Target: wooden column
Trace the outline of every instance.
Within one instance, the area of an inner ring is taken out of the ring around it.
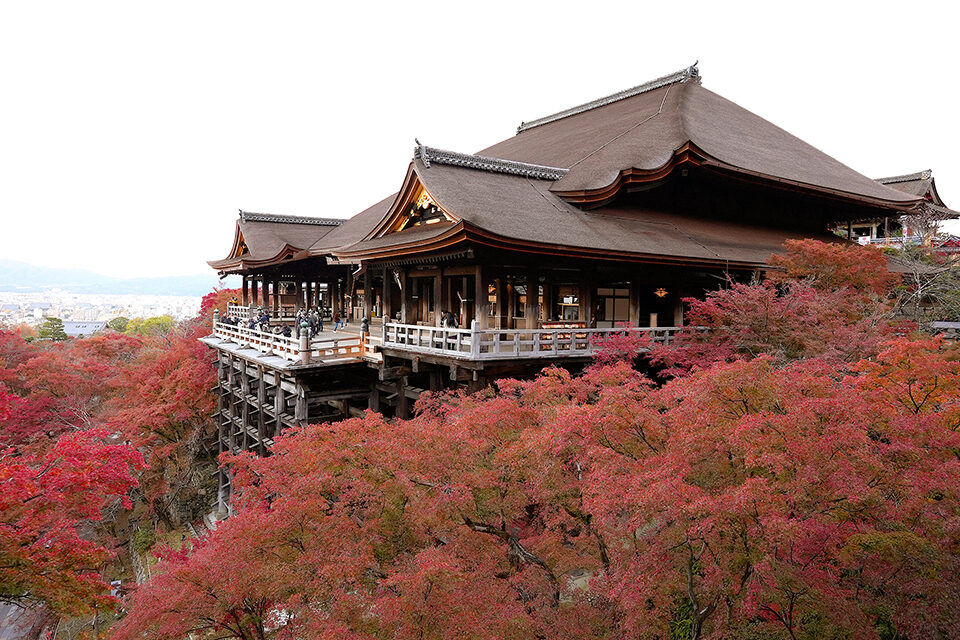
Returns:
[[[438,266],[434,281],[433,291],[434,323],[435,326],[440,326],[442,318],[442,312],[445,311],[442,303],[443,295],[442,297],[443,287],[442,266]]]
[[[331,314],[336,315],[340,312],[339,295],[339,284],[336,278],[333,278],[327,287],[330,293]]]
[[[365,269],[363,276],[363,318],[371,318],[372,314],[374,295],[373,289],[372,276],[369,269]]]
[[[308,311],[312,309],[313,303],[313,284],[311,281],[307,281],[305,285],[306,293],[306,308]]]
[[[297,382],[296,387],[294,416],[299,426],[305,426],[308,421],[308,413],[307,390],[305,386],[301,382]]]
[[[352,320],[354,319],[353,315],[356,302],[354,298],[356,285],[352,269],[348,274],[346,282],[345,298],[346,312],[346,316]]]
[[[258,447],[258,453],[262,458],[266,453],[266,447],[264,443],[266,436],[266,417],[264,411],[266,407],[267,396],[266,391],[266,384],[264,378],[264,369],[263,365],[257,365],[258,384],[257,391],[258,412],[257,425],[258,438],[259,442]]]
[[[235,384],[234,356],[228,355],[227,366],[228,364],[227,379],[229,394],[227,401],[229,419],[228,432],[228,449],[232,455],[236,453],[236,443],[235,439],[236,427],[236,399],[233,392]]]
[[[475,313],[478,329],[486,329],[489,325],[489,308],[488,289],[485,270],[482,265],[478,263],[475,268],[475,289],[474,296],[475,300],[474,305]]]
[[[526,328],[530,329],[537,328],[538,324],[538,305],[539,283],[539,270],[535,267],[531,267],[527,272],[526,278],[527,282],[526,288],[527,290],[524,313]]]
[[[388,269],[384,268],[383,271],[382,294],[383,314],[384,322],[393,321],[393,312],[391,296],[392,286],[392,272]]]
[[[251,303],[255,308],[258,304],[259,294],[258,296],[259,281],[257,276],[253,276],[251,283]]]
[[[508,327],[507,319],[508,315],[507,289],[505,275],[499,271],[494,281],[496,289],[497,304],[496,315],[496,328],[501,329]]]
[[[404,419],[409,419],[409,400],[406,395],[407,378],[406,376],[402,376],[397,383],[396,387],[398,395],[397,400],[397,417]]]
[[[285,395],[281,385],[280,375],[274,372],[275,384],[274,413],[276,418],[275,431],[275,436],[279,435],[282,430],[283,424],[281,416],[286,411],[286,406]]]
[[[629,325],[635,327],[640,327],[640,283],[635,279],[630,281],[629,288]]]
[[[272,283],[272,307],[274,315],[278,314],[280,307],[279,280],[274,279]]]
[[[248,291],[248,276],[243,274],[242,279],[242,294],[241,298],[243,306],[249,306]]]
[[[595,283],[593,275],[582,272],[579,289],[579,296],[580,320],[586,322],[587,327],[593,327],[593,291],[595,287]]]
[[[514,286],[510,280],[505,275],[504,279],[505,283],[504,287],[507,313],[506,322],[502,328],[514,328],[514,319],[516,316],[516,311],[515,307],[516,303]]]
[[[401,305],[401,317],[400,322],[405,324],[412,323],[412,318],[415,317],[410,308],[412,304],[410,280],[407,275],[407,270],[403,269],[400,273]]]
[[[553,300],[554,295],[553,284],[549,276],[543,281],[543,306],[542,315],[545,320],[552,319],[552,315],[554,307]]]
[[[239,361],[243,371],[240,374],[240,387],[242,396],[241,405],[241,423],[243,428],[242,439],[242,449],[245,451],[250,448],[250,437],[248,431],[250,424],[250,416],[249,403],[247,400],[250,391],[249,384],[249,378],[246,367],[246,361]]]

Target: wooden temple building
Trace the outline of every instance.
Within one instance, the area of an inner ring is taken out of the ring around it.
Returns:
[[[221,448],[264,451],[283,427],[356,415],[368,409],[405,417],[421,392],[457,387],[477,389],[502,376],[528,376],[550,364],[578,368],[592,356],[594,337],[627,327],[665,341],[684,322],[682,299],[721,287],[730,278],[749,278],[790,237],[845,241],[830,231],[851,221],[896,218],[922,205],[925,196],[872,180],[758,116],[703,87],[695,66],[580,106],[520,124],[515,135],[474,154],[440,150],[417,143],[405,175],[397,175],[399,190],[347,220],[240,213],[229,256],[209,263],[220,273],[242,275],[242,299],[203,341],[218,352]],[[326,318],[322,333],[278,336],[275,327],[293,324],[298,309],[316,311]],[[270,321],[266,330],[248,320],[265,314]],[[346,320],[346,328],[332,332],[334,315]]]
[[[846,235],[849,239],[857,241],[861,244],[878,244],[886,246],[901,246],[915,244],[928,244],[934,241],[938,224],[946,220],[960,218],[960,214],[946,206],[937,190],[932,170],[927,169],[919,172],[877,179],[880,183],[921,198],[922,203],[905,214],[892,217],[888,215],[881,218],[870,218],[847,221]]]

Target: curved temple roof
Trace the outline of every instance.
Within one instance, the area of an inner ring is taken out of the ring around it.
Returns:
[[[701,86],[695,66],[644,85],[521,126],[517,135],[478,152],[485,156],[566,168],[570,171],[550,188],[560,195],[604,193],[615,187],[623,174],[654,174],[668,167],[678,152],[689,146],[695,150],[703,163],[765,179],[874,202],[901,205],[915,203],[917,198],[877,183],[762,118]]]
[[[236,226],[234,240],[229,255],[224,259],[207,262],[211,267],[224,272],[238,271],[271,264],[291,258],[297,253],[304,250],[339,227],[345,221],[340,219],[318,218],[245,212],[241,210]]]
[[[696,65],[615,94],[520,125],[516,135],[473,155],[417,145],[402,189],[346,221],[242,213],[230,257],[209,263],[217,269],[236,271],[311,255],[356,260],[379,257],[394,252],[422,252],[464,240],[556,254],[562,248],[581,255],[705,263],[763,264],[791,233],[727,221],[706,221],[658,211],[642,211],[618,205],[614,197],[624,183],[660,180],[682,164],[693,163],[714,171],[856,205],[906,212],[926,201],[943,207],[926,173],[874,181],[767,121],[702,87]],[[424,189],[448,216],[444,222],[390,232],[390,221],[419,189]],[[595,208],[587,211],[573,203],[589,204]]]

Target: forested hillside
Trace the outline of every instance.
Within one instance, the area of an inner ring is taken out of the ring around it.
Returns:
[[[25,340],[11,330],[0,333],[0,600],[28,608],[24,621],[41,628],[62,617],[87,616],[95,609],[108,615],[115,610],[119,600],[111,595],[110,581],[120,580],[123,587],[134,584],[137,573],[144,577],[143,552],[159,537],[181,531],[209,511],[215,489],[216,452],[209,450],[214,373],[207,350],[195,339],[208,331],[210,313],[233,294],[225,291],[206,296],[200,317],[174,327],[155,322],[153,331],[107,334],[73,340]]]
[[[412,420],[385,420],[380,414],[286,431],[267,458],[216,456],[211,449],[214,374],[210,354],[195,338],[208,333],[208,315],[231,294],[209,295],[199,318],[162,333],[133,336],[113,334],[59,343],[26,343],[13,333],[0,333],[0,600],[31,608],[38,630],[78,621],[73,637],[108,633],[118,640],[316,638],[541,638],[548,639],[621,638],[880,638],[887,640],[960,637],[960,347],[921,331],[899,304],[912,293],[876,249],[794,242],[763,282],[733,284],[688,304],[688,328],[669,347],[654,347],[626,335],[608,338],[594,364],[579,376],[551,367],[532,380],[505,380],[477,394],[437,393],[423,396]],[[208,531],[217,463],[233,467],[235,514]],[[111,597],[108,582],[140,576],[144,583]]]

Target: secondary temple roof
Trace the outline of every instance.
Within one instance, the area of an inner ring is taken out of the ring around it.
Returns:
[[[229,255],[223,259],[208,262],[212,267],[221,271],[237,271],[275,263],[308,248],[316,242],[338,228],[345,221],[340,219],[317,218],[245,212],[241,210],[236,224],[234,240]]]
[[[230,256],[209,264],[222,271],[238,271],[311,255],[355,261],[400,252],[433,251],[462,240],[547,252],[563,246],[583,256],[653,258],[661,262],[763,264],[786,238],[800,234],[731,220],[706,220],[624,204],[617,196],[625,185],[633,189],[656,184],[680,167],[697,166],[721,175],[855,206],[903,212],[927,202],[942,207],[928,172],[874,181],[767,121],[702,87],[696,65],[604,98],[521,124],[516,135],[473,155],[417,145],[402,189],[346,221],[241,213]],[[423,227],[392,224],[417,194],[425,193],[443,213],[443,218]]]

